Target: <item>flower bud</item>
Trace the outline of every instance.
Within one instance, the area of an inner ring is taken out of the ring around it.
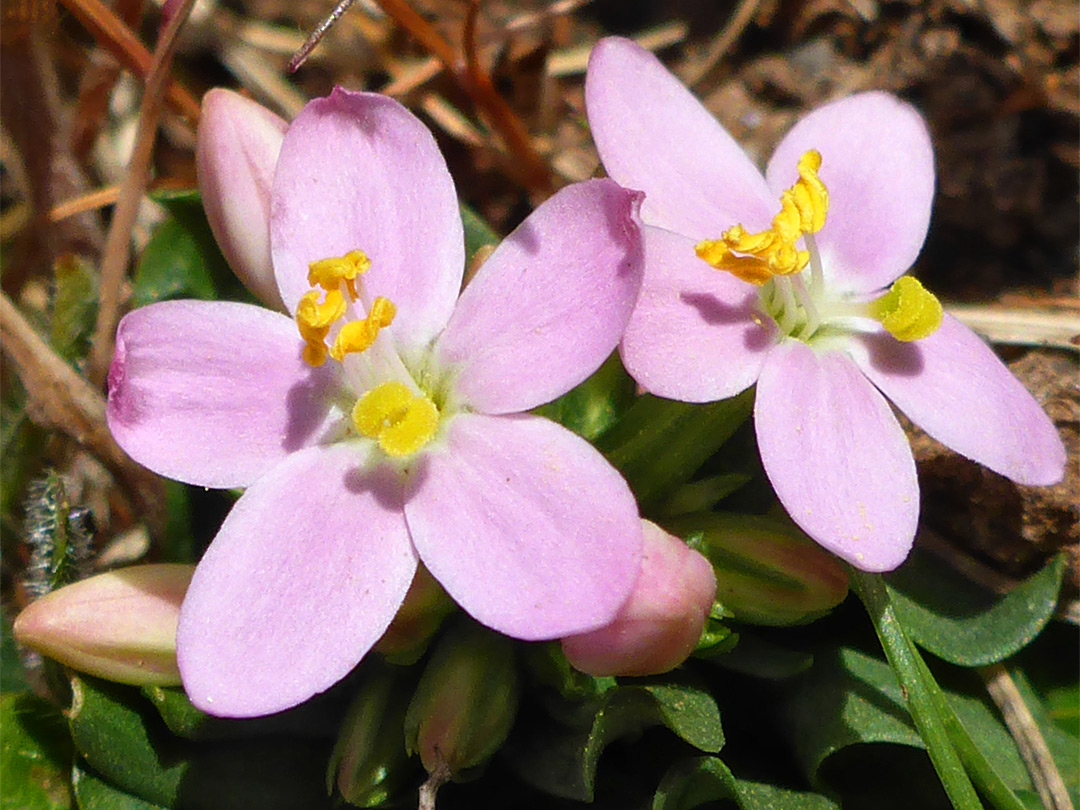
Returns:
[[[429,643],[445,617],[454,610],[455,604],[422,563],[418,568],[404,601],[391,623],[373,649],[392,663],[402,665],[414,664],[425,652]]]
[[[611,624],[591,631],[562,639],[563,651],[572,665],[582,671],[595,676],[618,675],[641,676],[667,672],[682,663],[695,648],[716,596],[716,581],[708,561],[678,538],[669,534],[651,522],[643,521],[643,559],[638,579],[629,598]]]
[[[362,807],[378,807],[389,803],[398,792],[407,786],[415,768],[404,749],[403,726],[410,697],[410,683],[391,668],[383,665],[372,668],[358,690],[342,724],[327,773],[328,790],[335,784],[347,804]]]
[[[22,643],[71,668],[117,682],[135,685],[178,685],[181,681],[176,661],[176,632],[180,607],[194,571],[194,565],[159,564],[136,566],[105,573],[65,586],[31,603],[17,618],[13,628],[15,637]]]
[[[405,726],[406,749],[419,753],[425,768],[433,774],[447,769],[452,778],[487,761],[505,740],[516,716],[519,687],[513,644],[509,639],[467,620],[462,620],[453,625],[440,639],[423,673],[406,715]]]
[[[234,273],[259,300],[271,308],[284,311],[271,263],[269,227],[271,189],[275,167],[288,124],[266,108],[234,92],[222,89],[212,89],[203,97],[202,118],[197,132],[196,162],[199,186],[208,220],[217,242]]]
[[[700,513],[675,520],[670,527],[686,538],[710,560],[717,580],[717,598],[737,621],[774,626],[804,624],[824,615],[845,599],[848,589],[848,573],[837,559],[811,540],[788,520],[762,516],[710,513]]]

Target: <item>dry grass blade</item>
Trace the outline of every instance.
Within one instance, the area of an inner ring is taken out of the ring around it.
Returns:
[[[1067,789],[1042,735],[1028,707],[1008,671],[999,663],[978,670],[986,684],[987,691],[998,707],[1028,769],[1030,775],[1046,810],[1073,810],[1073,805]]]
[[[150,53],[138,38],[111,10],[98,0],[61,0],[68,9],[98,41],[109,49],[123,65],[141,78],[148,77],[153,61]],[[200,104],[190,92],[176,81],[170,80],[166,89],[166,98],[175,109],[193,123],[197,123],[200,113]]]
[[[100,303],[87,373],[92,384],[103,385],[113,349],[113,338],[118,320],[120,300],[119,291],[130,259],[130,236],[140,202],[147,186],[151,159],[177,35],[194,6],[195,0],[184,0],[160,36],[148,74],[138,121],[135,145],[109,230],[101,262]]]
[[[70,437],[97,458],[125,484],[143,508],[143,512],[155,527],[161,522],[156,519],[161,505],[159,478],[133,462],[113,439],[106,426],[104,397],[52,350],[27,321],[7,296],[0,292],[0,345],[14,364],[28,395],[34,421],[46,427],[55,429]]]

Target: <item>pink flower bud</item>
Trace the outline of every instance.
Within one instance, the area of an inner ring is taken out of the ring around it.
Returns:
[[[222,89],[212,89],[203,97],[201,122],[198,129],[196,159],[199,186],[208,220],[217,242],[234,273],[259,300],[273,309],[284,310],[271,262],[269,227],[271,191],[275,167],[288,124],[266,108],[234,92]]]
[[[192,565],[158,564],[137,566],[97,575],[61,588],[33,602],[17,617],[13,630],[18,641],[74,669],[117,682],[138,685],[177,685],[181,682],[176,661],[176,632],[180,608],[194,569]]]
[[[641,571],[631,595],[611,624],[592,631],[568,637],[562,640],[563,651],[572,665],[582,671],[596,676],[619,675],[642,676],[662,673],[673,669],[685,660],[695,648],[716,595],[716,582],[711,565],[702,555],[686,546],[682,540],[667,533],[651,522],[643,521],[644,541]]]
[[[415,663],[426,650],[430,641],[446,616],[455,609],[455,604],[422,563],[418,568],[403,603],[389,626],[373,649],[395,664],[404,665]]]

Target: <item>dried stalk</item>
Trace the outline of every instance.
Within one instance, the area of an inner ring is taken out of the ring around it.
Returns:
[[[161,491],[160,479],[131,460],[115,441],[106,427],[104,397],[50,348],[6,295],[0,294],[0,343],[6,356],[12,361],[27,392],[32,420],[41,426],[57,430],[71,438],[105,465],[130,491],[155,529],[160,527]]]
[[[100,0],[61,0],[65,6],[95,38],[100,43],[107,47],[125,67],[148,82],[154,59],[133,31],[127,26]],[[169,79],[166,91],[166,99],[175,110],[193,123],[197,123],[200,115],[200,103],[180,82]],[[166,39],[163,32],[161,39]],[[181,16],[186,19],[186,13]]]
[[[88,366],[88,377],[93,385],[102,386],[112,356],[114,335],[119,316],[120,289],[130,259],[130,235],[149,177],[150,164],[171,63],[178,34],[196,0],[184,0],[160,36],[148,74],[138,121],[134,148],[109,230],[101,262],[100,304]]]
[[[998,707],[1027,767],[1033,783],[1046,810],[1073,810],[1073,806],[1067,789],[1042,735],[1028,707],[1008,671],[1000,663],[979,669],[988,692]]]

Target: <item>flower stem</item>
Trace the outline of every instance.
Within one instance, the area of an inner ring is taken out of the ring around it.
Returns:
[[[900,683],[916,728],[926,744],[929,755],[950,800],[956,810],[981,810],[982,806],[950,734],[947,712],[943,712],[944,697],[936,697],[940,690],[902,628],[880,575],[867,573],[851,568],[851,584],[866,608],[887,658]]]

